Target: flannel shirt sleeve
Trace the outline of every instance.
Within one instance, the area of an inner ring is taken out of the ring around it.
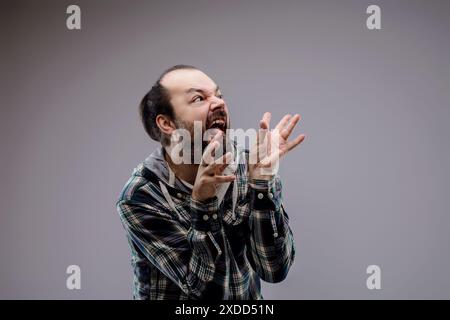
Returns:
[[[281,180],[277,174],[270,180],[249,180],[249,187],[250,208],[249,221],[250,233],[247,239],[247,256],[253,269],[257,272],[261,279],[267,282],[274,283],[279,282],[285,279],[294,260],[295,254],[295,247],[293,235],[289,225],[289,218],[282,204],[282,189]]]
[[[211,215],[218,213],[218,202],[216,197],[206,203],[201,203],[190,199],[191,214],[192,224],[188,231],[176,220],[171,217],[170,213],[161,211],[160,207],[156,208],[147,202],[143,202],[141,196],[139,201],[131,199],[118,201],[117,208],[123,225],[129,237],[149,260],[154,265],[164,274],[173,281],[192,299],[199,299],[220,297],[222,288],[213,281],[216,271],[225,265],[223,252],[224,242],[220,219],[212,219]],[[208,220],[204,219],[204,215],[208,215]]]

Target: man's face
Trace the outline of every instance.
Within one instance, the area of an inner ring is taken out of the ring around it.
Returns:
[[[177,128],[181,127],[189,130],[191,134],[191,138],[193,138],[194,128],[194,121],[200,121],[202,130],[201,134],[202,138],[207,130],[213,136],[218,130],[222,130],[225,136],[226,131],[229,127],[230,123],[227,106],[218,87],[213,80],[201,71],[193,69],[182,69],[173,71],[165,75],[160,83],[168,90],[176,119]]]

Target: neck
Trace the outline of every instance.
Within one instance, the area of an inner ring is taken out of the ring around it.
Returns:
[[[164,148],[164,156],[166,161],[175,175],[177,177],[193,185],[194,185],[198,169],[198,164],[174,164],[168,153],[167,153]]]

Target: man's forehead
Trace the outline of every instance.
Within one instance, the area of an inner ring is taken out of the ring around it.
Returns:
[[[210,91],[215,92],[218,88],[214,81],[201,71],[197,70],[184,69],[182,70],[176,70],[169,73],[165,75],[161,81],[161,84],[173,93],[186,93],[199,90],[206,91]]]

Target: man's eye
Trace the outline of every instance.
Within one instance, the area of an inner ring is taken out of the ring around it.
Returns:
[[[221,93],[217,95],[218,98],[223,99],[223,93],[222,95]]]
[[[198,102],[203,100],[203,97],[199,96],[195,96],[192,101],[193,102]]]

